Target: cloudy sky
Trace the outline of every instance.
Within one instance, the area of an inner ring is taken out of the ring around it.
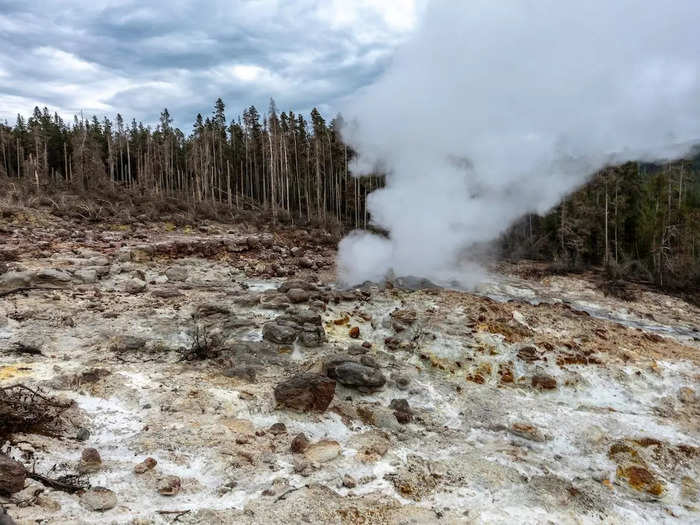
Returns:
[[[270,97],[274,97],[280,109],[308,110],[317,105],[324,113],[332,113],[341,99],[373,81],[388,65],[395,48],[414,30],[426,0],[210,0],[202,1],[164,0],[0,0],[0,119],[14,123],[18,111],[27,114],[38,104],[68,117],[80,111],[113,117],[116,113],[154,123],[163,107],[167,107],[179,125],[188,132],[196,112],[209,113],[217,96],[224,99],[229,120],[252,103],[265,110]]]

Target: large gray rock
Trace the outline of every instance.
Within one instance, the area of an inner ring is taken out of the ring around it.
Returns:
[[[286,407],[301,411],[325,411],[331,402],[335,392],[335,381],[325,376],[313,373],[299,374],[277,385],[274,390],[274,396],[277,403]]]
[[[331,378],[346,386],[362,389],[376,389],[382,387],[386,382],[386,378],[379,369],[356,362],[348,358],[341,356],[328,360],[325,364],[326,375]]]
[[[32,278],[32,285],[39,286],[64,286],[72,280],[71,276],[68,273],[61,270],[53,269],[44,269],[37,271]]]
[[[274,321],[266,323],[263,327],[262,334],[264,339],[279,344],[293,344],[298,335],[298,330],[296,327],[279,323]]]
[[[11,494],[21,491],[24,487],[26,477],[27,473],[23,465],[17,461],[12,459],[4,454],[0,454],[0,493]]]
[[[26,271],[12,271],[0,275],[0,289],[8,289],[21,288],[30,286],[32,277],[32,272]]]
[[[123,290],[128,293],[133,294],[140,293],[146,290],[146,284],[143,280],[137,279],[128,279],[123,285]]]

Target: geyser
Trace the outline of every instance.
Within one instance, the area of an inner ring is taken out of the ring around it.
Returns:
[[[373,223],[391,232],[388,239],[363,232],[353,232],[341,242],[339,252],[339,279],[347,284],[381,278],[390,270],[440,280],[457,278],[466,285],[468,274],[459,268],[462,253],[476,243],[494,239],[517,218],[528,212],[544,213],[603,166],[628,160],[654,160],[681,157],[700,136],[700,30],[700,2],[689,0],[666,2],[628,0],[554,1],[432,1],[412,38],[399,49],[390,67],[380,79],[349,100],[343,110],[351,123],[343,133],[359,154],[352,171],[357,175],[368,173],[380,165],[387,171],[387,185],[367,198]]]

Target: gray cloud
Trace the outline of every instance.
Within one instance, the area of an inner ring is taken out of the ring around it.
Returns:
[[[394,48],[410,31],[423,0],[351,0],[298,0],[290,3],[273,0],[210,0],[203,2],[167,1],[139,2],[132,0],[37,0],[31,1],[0,0],[0,118],[13,123],[17,112],[30,113],[34,106],[47,106],[66,117],[81,111],[113,117],[117,113],[152,123],[165,105],[183,130],[188,130],[196,113],[209,114],[215,98],[222,97],[227,105],[227,114],[230,119],[252,103],[264,110],[270,97],[275,97],[279,107],[307,111],[314,105],[333,109],[337,100],[372,82],[389,64]]]

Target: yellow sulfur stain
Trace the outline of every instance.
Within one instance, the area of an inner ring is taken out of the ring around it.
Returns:
[[[0,381],[4,381],[10,379],[18,377],[27,376],[31,374],[31,365],[23,363],[19,363],[14,365],[10,365],[0,366]]]

